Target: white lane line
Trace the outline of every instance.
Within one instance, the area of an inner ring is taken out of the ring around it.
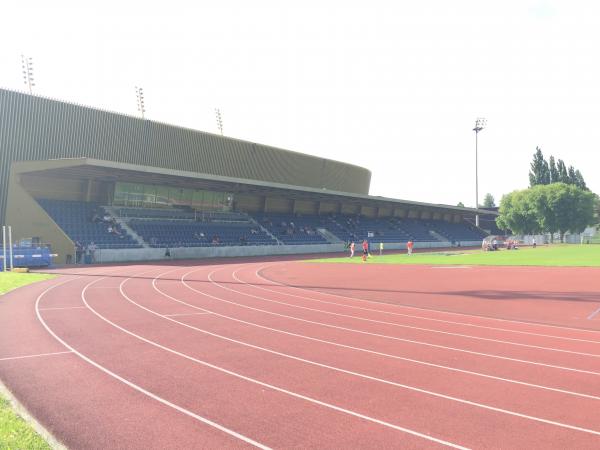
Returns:
[[[208,312],[195,312],[191,313],[187,313],[169,314],[165,314],[161,316],[168,317],[172,317],[187,316],[200,315],[204,315],[211,314]]]
[[[62,339],[49,327],[40,314],[39,304],[44,295],[58,285],[55,285],[41,293],[37,298],[35,306],[36,314],[38,319],[44,327],[55,339],[72,352],[88,363],[110,376],[125,384],[135,390],[163,404],[207,425],[211,426],[227,434],[243,441],[258,448],[268,450],[268,447],[210,420],[168,401],[111,371],[78,351]],[[81,294],[85,304],[84,294],[87,287],[106,278],[99,278],[86,285]]]
[[[70,351],[62,351],[60,352],[55,352],[38,354],[7,357],[0,358],[0,361],[5,361],[32,358],[50,356],[66,354],[73,353]]]
[[[508,319],[463,313],[437,309],[433,308],[425,308],[412,305],[396,304],[352,297],[316,290],[289,285],[272,279],[266,278],[259,273],[259,277],[263,280],[293,289],[335,297],[369,303],[389,305],[398,308],[415,309],[421,311],[435,312],[441,314],[455,315],[480,319],[526,325],[531,326],[545,327],[596,334],[600,333],[600,330],[594,330],[557,325],[523,321],[512,319]],[[280,265],[291,264],[289,263],[282,263],[274,264],[268,267]]]
[[[600,354],[595,354],[555,348],[521,343],[510,341],[482,337],[444,331],[414,326],[379,320],[365,318],[358,316],[333,312],[304,306],[291,304],[258,296],[248,293],[244,293],[227,287],[209,278],[211,282],[225,289],[267,302],[281,305],[293,308],[301,309],[325,314],[334,316],[343,317],[366,322],[375,323],[414,330],[459,337],[463,338],[503,344],[535,349],[576,355],[596,358],[600,358]]]
[[[190,304],[174,297],[161,290],[157,287],[156,282],[167,273],[162,273],[152,280],[152,286],[158,293],[169,299],[178,303],[183,304],[202,311],[209,311],[212,315],[247,325],[274,332],[307,340],[322,343],[333,346],[366,353],[384,357],[436,368],[481,377],[498,381],[511,383],[544,390],[596,400],[600,400],[598,396],[576,392],[540,385],[525,382],[457,368],[437,364],[372,350],[320,339],[291,332],[262,325],[229,316],[221,314],[211,310]],[[203,295],[215,298],[219,298],[205,293]]]
[[[41,311],[58,310],[77,309],[86,309],[86,307],[84,306],[71,306],[69,307],[56,307],[40,308]]]
[[[94,286],[90,289],[118,289],[118,286]]]
[[[431,266],[430,269],[470,269],[473,267],[469,266]]]
[[[430,343],[375,333],[324,323],[282,314],[226,300],[220,299],[195,289],[186,283],[185,277],[194,271],[182,275],[181,280],[184,286],[193,291],[229,304],[275,316],[287,318],[301,322],[313,324],[329,328],[347,331],[352,333],[368,335],[396,341],[404,342],[436,348],[498,359],[551,368],[600,376],[600,372],[591,371],[567,367],[532,361],[480,352]]]
[[[552,338],[562,340],[576,341],[596,344],[600,344],[600,341],[566,337],[516,330],[459,322],[414,315],[357,306],[343,303],[331,302],[310,297],[288,293],[266,288],[252,283],[246,282],[240,279],[234,273],[234,278],[241,283],[254,287],[254,288],[287,296],[294,297],[325,304],[337,305],[342,307],[380,313],[387,315],[412,318],[423,320],[471,327],[506,332]],[[262,266],[255,270],[254,274],[259,278],[268,281],[260,276],[258,272],[263,269],[270,266]],[[271,284],[273,286],[286,287],[279,284]]]
[[[159,343],[143,337],[118,325],[102,315],[90,306],[85,298],[86,288],[84,288],[81,295],[84,303],[97,317],[119,330],[148,344],[203,366],[208,367],[220,372],[270,389],[297,398],[340,412],[402,432],[457,449],[467,449],[465,447],[420,433],[416,431],[406,428],[381,420],[350,410],[328,403],[273,385],[255,379],[196,358],[160,344]],[[121,283],[120,291],[123,296],[127,298],[122,289],[122,285],[125,281]],[[166,318],[168,320],[176,322],[174,319]]]
[[[598,309],[588,316],[587,319],[590,320],[594,319],[599,313],[600,315],[600,308],[598,308]]]
[[[403,384],[380,378],[320,363],[284,353],[276,351],[234,339],[225,337],[166,317],[133,301],[123,290],[123,285],[129,280],[125,280],[121,283],[120,290],[121,294],[127,300],[140,308],[157,316],[185,327],[196,331],[234,343],[301,362],[341,373],[420,393],[492,411],[559,427],[600,436],[600,431],[593,430],[564,423],[546,419],[467,400],[416,387]],[[160,345],[155,343],[159,347],[184,357],[191,360],[196,360],[190,356]],[[260,384],[270,386],[263,382],[239,375],[245,379],[256,381]],[[138,337],[147,342],[153,342],[140,337],[134,333],[130,332],[133,336]],[[291,392],[280,388],[282,392]],[[421,433],[415,435],[423,437]],[[108,322],[112,324],[108,319],[104,319]],[[101,318],[103,317],[97,313]],[[116,326],[121,329],[117,324]]]

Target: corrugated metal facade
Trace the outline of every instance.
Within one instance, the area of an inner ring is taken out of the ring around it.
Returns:
[[[84,157],[217,175],[274,182],[368,195],[371,173],[366,169],[352,165],[262,145],[155,122],[7,90],[0,89],[0,224],[4,220],[10,163],[14,161]]]

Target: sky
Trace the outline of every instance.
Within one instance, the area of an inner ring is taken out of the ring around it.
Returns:
[[[479,200],[489,191],[498,203],[502,195],[528,186],[528,169],[536,146],[580,170],[592,191],[600,192],[600,49],[600,2],[577,0],[433,1],[314,1],[290,2],[259,0],[179,1],[49,1],[4,2],[0,32],[0,87],[22,90],[21,54],[34,58],[35,94],[133,115],[137,115],[135,85],[144,87],[147,119],[218,133],[215,108],[221,109],[224,135],[355,164],[372,170],[370,194],[402,199],[467,206],[475,205],[475,118],[486,117],[488,126],[478,134]]]

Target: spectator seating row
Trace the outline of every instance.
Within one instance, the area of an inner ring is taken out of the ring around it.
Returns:
[[[263,214],[255,216],[256,221],[285,245],[325,244],[329,242],[316,230],[319,228],[326,228],[327,220],[324,216],[301,216],[290,214]]]
[[[126,248],[140,248],[141,246],[136,242],[124,230],[120,230],[120,235],[108,232],[108,224],[98,221],[94,222],[92,219],[95,215],[100,216],[104,215],[104,211],[98,203],[88,202],[59,200],[37,199],[39,204],[56,223],[69,237],[73,242],[78,241],[85,247],[93,241],[99,249],[104,249],[113,248],[117,249]]]
[[[158,248],[169,247],[233,246],[246,245],[278,245],[277,240],[287,245],[326,244],[327,240],[317,229],[325,229],[343,241],[360,241],[367,239],[373,242],[405,242],[409,240],[420,242],[442,240],[439,236],[452,242],[480,240],[486,235],[483,231],[465,222],[453,223],[436,220],[423,220],[403,218],[368,218],[363,216],[333,215],[328,216],[284,214],[256,214],[255,219],[261,226],[256,225],[251,217],[244,213],[232,212],[198,212],[175,209],[123,208],[113,208],[120,216],[131,218],[126,222],[149,246]],[[122,229],[119,235],[108,232],[108,224],[93,218],[105,215],[105,211],[98,203],[73,201],[38,199],[39,203],[73,241],[79,241],[84,247],[93,242],[100,248],[140,248],[139,244]]]
[[[436,220],[438,221],[428,221],[427,223],[430,229],[447,238],[450,242],[467,241],[478,241],[483,239],[487,234],[481,230],[464,222],[458,223],[452,223]]]
[[[195,211],[189,208],[151,208],[129,207],[113,207],[113,210],[118,217],[125,219],[154,219],[177,220],[196,220],[206,222],[249,222],[249,218],[246,214],[237,212],[215,211]]]
[[[143,220],[136,219],[128,221],[128,225],[152,247],[156,248],[171,247],[199,247],[222,246],[257,245],[277,245],[277,242],[265,233],[256,225],[249,223],[224,222],[220,223],[191,221]]]
[[[437,241],[436,237],[430,233],[430,229],[427,225],[427,223],[421,220],[409,218],[391,218],[390,222],[407,234],[413,242],[420,242]]]
[[[359,242],[365,239],[380,242],[405,242],[411,239],[411,235],[407,233],[392,222],[387,218],[369,218],[361,216],[355,216],[339,215],[330,217],[331,227],[330,231],[344,241],[352,241]]]

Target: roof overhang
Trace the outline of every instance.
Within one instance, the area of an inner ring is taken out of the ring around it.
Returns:
[[[215,175],[124,163],[86,158],[70,158],[38,161],[25,161],[13,162],[12,169],[13,174],[34,175],[72,179],[92,179],[104,181],[118,181],[212,190],[223,191],[234,193],[247,193],[259,195],[282,196],[297,200],[308,200],[329,201],[360,204],[366,206],[403,207],[407,208],[465,215],[497,215],[497,213],[481,209],[470,208],[366,195],[291,185],[247,179],[219,176]]]

